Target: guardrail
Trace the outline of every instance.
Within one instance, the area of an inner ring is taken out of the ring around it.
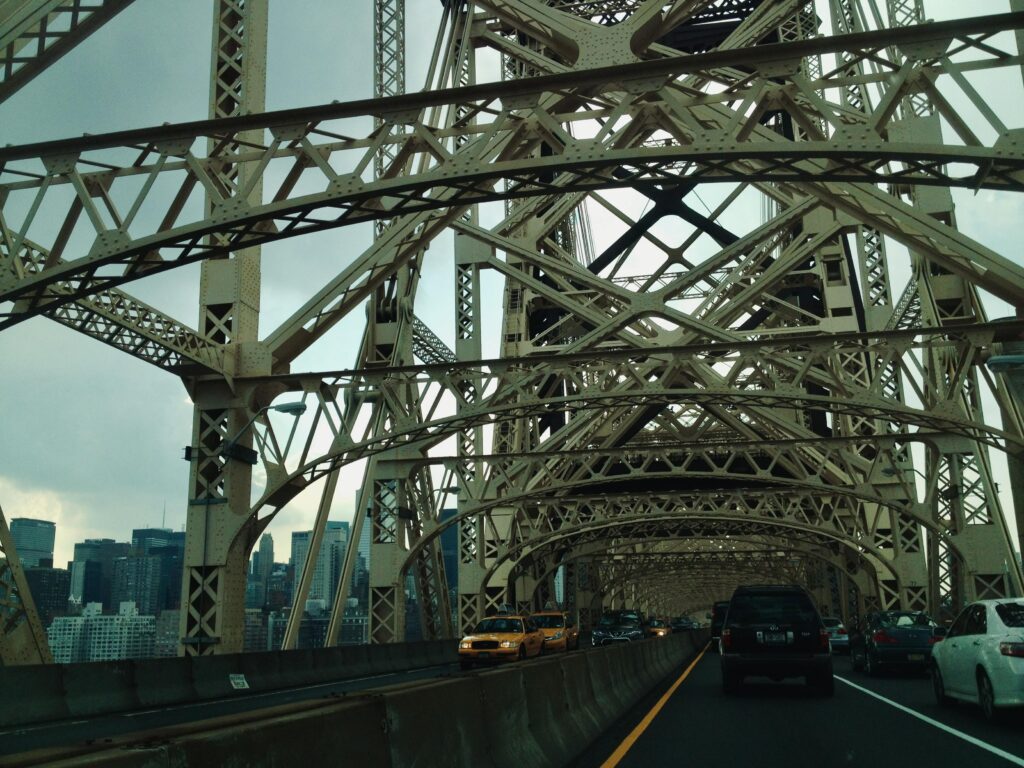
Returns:
[[[20,757],[31,762],[10,764],[37,765],[48,759],[78,766],[201,766],[227,764],[251,766],[320,764],[331,754],[349,764],[401,768],[475,765],[516,768],[565,765],[576,757],[608,727],[669,674],[693,657],[708,638],[704,630],[579,653],[564,654],[450,678],[379,689],[341,699],[283,706],[130,736],[109,747],[79,747]]]
[[[30,724],[200,702],[302,686],[456,662],[457,642],[450,640],[424,642],[334,647],[321,649],[230,654],[210,656],[44,665],[0,666],[0,691],[18,693],[0,697],[0,727]]]

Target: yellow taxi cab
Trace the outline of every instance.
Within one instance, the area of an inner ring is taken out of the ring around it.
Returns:
[[[486,618],[477,625],[471,633],[461,639],[458,650],[460,665],[463,669],[469,669],[476,663],[487,663],[503,661],[519,660],[537,656],[542,652],[544,644],[544,635],[530,616],[520,615],[500,615]]]
[[[560,651],[565,652],[579,648],[579,631],[563,612],[552,610],[545,610],[530,614],[531,617],[544,634],[544,642],[543,647],[545,651]]]
[[[647,637],[662,637],[666,636],[672,632],[670,625],[662,619],[654,618],[649,621],[645,629],[645,633]]]

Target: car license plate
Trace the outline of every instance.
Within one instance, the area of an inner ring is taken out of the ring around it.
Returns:
[[[766,632],[764,636],[766,643],[780,644],[784,644],[786,641],[786,637],[785,633],[778,633]]]
[[[908,661],[924,661],[925,657],[925,654],[908,654]]]
[[[490,654],[488,653],[490,652],[479,652],[478,655],[479,658],[488,658]]]

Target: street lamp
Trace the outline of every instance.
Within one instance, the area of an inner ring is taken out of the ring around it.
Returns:
[[[305,412],[307,406],[302,402],[289,402],[276,405],[265,406],[256,412],[253,416],[238,432],[233,438],[224,442],[221,446],[219,454],[227,458],[238,460],[255,466],[258,461],[258,455],[256,451],[237,442],[262,414],[272,410],[297,417]],[[186,446],[184,450],[184,459],[189,462],[193,457],[193,446]]]

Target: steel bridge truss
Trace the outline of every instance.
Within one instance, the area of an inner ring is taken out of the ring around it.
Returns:
[[[1019,90],[1021,58],[1004,33],[1024,30],[1024,12],[924,24],[918,5],[829,2],[830,35],[808,2],[478,0],[446,5],[426,91],[404,94],[404,2],[378,0],[375,19],[377,79],[372,100],[272,112],[261,106],[267,8],[263,3],[219,0],[210,120],[0,149],[0,330],[41,314],[183,378],[196,406],[182,633],[189,653],[233,651],[240,643],[245,564],[252,546],[277,512],[315,483],[322,492],[305,586],[342,467],[361,461],[365,468],[352,539],[365,521],[371,530],[370,629],[372,642],[403,640],[405,575],[413,573],[427,635],[442,636],[471,625],[502,603],[542,606],[553,598],[556,573],[582,622],[602,606],[631,602],[665,614],[697,611],[755,576],[800,581],[847,618],[871,606],[907,606],[947,614],[972,597],[1020,594],[1022,578],[987,451],[1018,455],[1023,447],[1019,401],[983,363],[1021,334],[1021,322],[989,322],[981,301],[989,296],[1024,305],[1024,268],[957,230],[950,189],[1024,192],[1024,130],[1008,112],[1015,99],[987,100],[984,79],[1001,76]],[[276,328],[259,335],[259,246],[363,222],[374,228],[375,240]],[[196,329],[124,293],[124,284],[196,261],[204,262],[201,319]],[[356,362],[348,371],[291,373],[294,361],[354,312],[367,314]],[[451,333],[423,322],[424,281],[441,249],[452,254]],[[449,607],[439,541],[453,527],[459,540],[458,605]],[[483,327],[496,301],[483,284],[502,284],[500,358],[485,359]],[[267,409],[288,392],[301,395],[307,414],[284,427]],[[477,84],[478,61],[496,52],[509,78]],[[999,427],[984,417],[981,398],[993,397],[1004,417]],[[355,558],[349,555],[339,587],[343,605]],[[336,640],[341,618],[336,608],[327,641]],[[892,261],[909,277],[895,285]]]

